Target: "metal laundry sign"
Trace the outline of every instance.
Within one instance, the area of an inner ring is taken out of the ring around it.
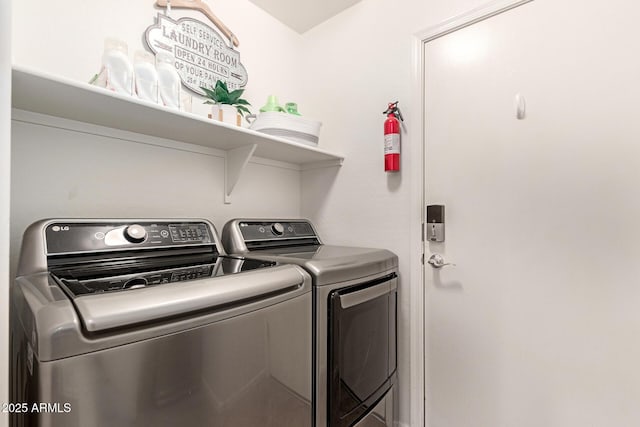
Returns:
[[[227,44],[220,34],[213,28],[197,20],[190,18],[182,18],[175,21],[159,12],[156,24],[146,29],[145,36],[147,45],[156,55],[160,50],[171,54],[175,59],[175,65],[184,85],[195,93],[205,95],[200,87],[213,88],[217,80],[223,80],[231,91],[246,85],[248,78],[247,71],[240,61],[240,54]]]

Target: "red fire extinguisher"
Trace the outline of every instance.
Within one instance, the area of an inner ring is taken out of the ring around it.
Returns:
[[[403,121],[401,113],[397,106],[398,102],[398,101],[388,104],[388,109],[382,113],[388,116],[384,123],[384,160],[385,172],[396,172],[400,170],[400,123],[398,118]]]

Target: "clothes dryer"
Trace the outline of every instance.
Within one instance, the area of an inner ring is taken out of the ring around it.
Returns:
[[[397,375],[397,321],[397,301],[398,263],[397,256],[388,250],[323,244],[311,221],[296,219],[234,219],[225,225],[222,233],[223,245],[234,255],[299,265],[311,274],[313,286],[314,362],[314,422],[316,427],[368,427],[393,425]]]

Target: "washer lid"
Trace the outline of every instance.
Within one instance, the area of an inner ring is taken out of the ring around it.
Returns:
[[[203,279],[177,282],[127,291],[87,295],[74,298],[65,293],[51,273],[43,273],[19,277],[11,287],[11,305],[17,321],[12,323],[14,330],[25,335],[39,361],[50,361],[101,350],[183,331],[246,314],[299,297],[311,292],[311,278],[301,267],[293,265],[279,265],[247,271],[236,265],[229,268],[242,272]],[[244,260],[232,259],[233,264]]]
[[[236,305],[296,289],[304,284],[304,277],[292,266],[284,266],[276,271],[269,272],[272,268],[262,268],[251,272],[185,281],[127,291],[85,295],[74,298],[73,302],[77,310],[85,329],[90,332],[94,332],[123,327],[129,327],[144,323],[205,311],[214,311],[232,305]]]

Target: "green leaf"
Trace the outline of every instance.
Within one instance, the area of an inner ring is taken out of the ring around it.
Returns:
[[[236,102],[240,97],[244,91],[243,89],[238,89],[229,93],[229,99],[231,103],[235,104]]]
[[[205,87],[199,87],[205,92],[205,96],[213,98],[215,96],[215,92],[210,89],[209,89]]]
[[[229,102],[228,92],[221,86],[216,85],[215,92],[216,99],[219,103],[228,104]]]
[[[218,80],[216,83],[216,90],[219,88],[223,89],[225,93],[226,92],[228,95],[228,88],[225,82],[221,80]]]
[[[245,116],[244,115],[243,113],[245,112],[249,114],[251,113],[249,109],[241,105],[237,105],[236,108],[238,112],[241,116]]]
[[[206,102],[204,103],[206,104],[217,104],[218,102],[218,97],[215,92],[207,88],[203,87],[200,88],[205,92],[205,97],[211,100]]]
[[[210,99],[214,102],[207,101],[206,104],[223,104],[240,106],[251,105],[247,100],[239,98],[244,93],[244,89],[237,89],[229,93],[227,84],[221,80],[217,80],[213,89],[214,90],[204,87],[200,87],[205,93],[205,97]],[[246,107],[243,111],[250,112]]]

